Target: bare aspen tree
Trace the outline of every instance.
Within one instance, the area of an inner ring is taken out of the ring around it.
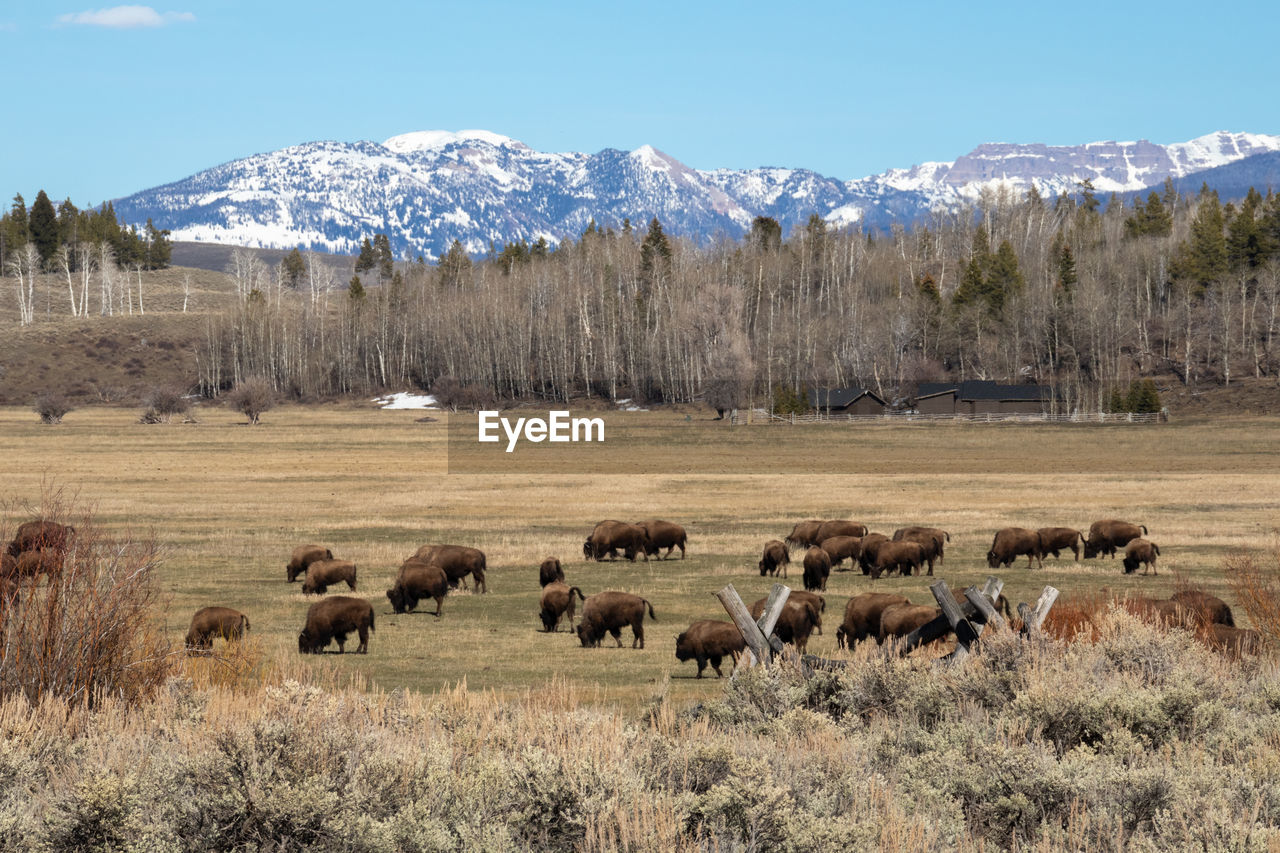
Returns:
[[[31,325],[34,321],[34,296],[35,280],[39,270],[40,260],[38,251],[33,243],[29,242],[20,248],[10,253],[8,264],[9,270],[15,281],[20,325]]]

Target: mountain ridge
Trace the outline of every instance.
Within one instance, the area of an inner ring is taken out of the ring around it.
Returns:
[[[756,216],[771,216],[787,231],[816,213],[833,226],[878,228],[917,220],[935,210],[958,210],[1000,187],[1021,194],[1034,185],[1046,198],[1075,191],[1082,180],[1090,180],[1098,193],[1129,193],[1280,151],[1280,136],[1216,131],[1186,142],[1163,145],[1144,140],[1055,146],[1038,143],[984,143],[951,161],[933,161],[846,181],[798,167],[696,170],[650,144],[627,152],[609,147],[596,153],[540,152],[515,139],[487,130],[424,130],[396,135],[382,142],[308,142],[223,163],[176,182],[141,191],[113,203],[124,222],[153,222],[179,240],[275,248],[304,247],[349,254],[372,233],[387,233],[396,255],[436,258],[456,239],[473,255],[515,240],[555,242],[579,234],[590,221],[617,226],[629,217],[638,226],[656,216],[669,233],[705,240],[717,234],[741,235]]]

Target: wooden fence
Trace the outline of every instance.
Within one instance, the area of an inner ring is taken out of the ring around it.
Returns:
[[[816,412],[799,415],[776,415],[764,409],[740,410],[731,410],[728,420],[731,425],[789,425],[813,423],[920,423],[943,422],[999,423],[1125,424],[1150,424],[1168,422],[1168,413],[1028,413],[928,414],[889,413],[873,415],[864,415],[824,412]]]

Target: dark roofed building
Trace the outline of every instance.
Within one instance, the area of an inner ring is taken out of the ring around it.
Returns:
[[[834,413],[861,415],[880,415],[885,413],[886,402],[871,390],[863,388],[843,388],[839,389],[817,389],[809,392],[809,403],[811,408]]]
[[[987,380],[969,380],[959,383],[920,383],[916,397],[916,410],[923,414],[1039,414],[1046,411],[1053,396],[1048,386],[1032,384],[1003,384]]]

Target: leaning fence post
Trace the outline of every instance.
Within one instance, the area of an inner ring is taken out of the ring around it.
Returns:
[[[759,621],[753,620],[748,610],[733,586],[729,584],[715,594],[725,608],[743,637],[747,647],[743,659],[734,670],[734,677],[742,669],[754,666],[756,662],[770,659],[773,648],[771,637],[772,631],[790,594],[790,588],[780,584],[774,584]]]
[[[971,649],[978,639],[978,633],[966,617],[945,581],[939,581],[929,587],[942,611],[944,616],[957,638],[957,645],[948,660],[953,664],[963,661],[968,655]]]
[[[1059,594],[1059,590],[1051,586],[1046,586],[1033,609],[1024,603],[1019,605],[1019,613],[1024,622],[1023,633],[1031,637],[1038,637],[1043,623]]]

